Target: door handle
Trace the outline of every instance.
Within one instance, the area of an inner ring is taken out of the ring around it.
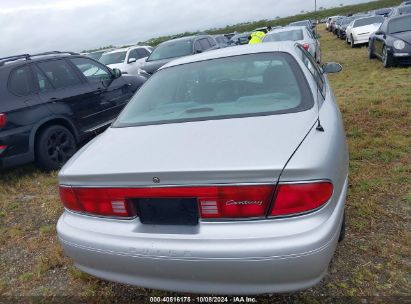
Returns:
[[[53,97],[49,99],[49,102],[56,103],[57,102],[57,98],[55,97]]]

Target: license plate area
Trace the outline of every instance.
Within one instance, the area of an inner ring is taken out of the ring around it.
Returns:
[[[199,216],[197,203],[197,199],[193,198],[149,198],[145,199],[137,199],[136,206],[138,215],[142,224],[155,225],[197,225],[199,221]]]

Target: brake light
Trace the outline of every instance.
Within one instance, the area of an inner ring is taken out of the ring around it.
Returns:
[[[308,43],[304,43],[303,46],[303,47],[307,52],[309,50],[310,46]]]
[[[192,198],[197,199],[200,217],[206,219],[220,219],[263,218],[270,216],[291,215],[314,210],[326,203],[331,197],[333,190],[332,184],[328,182],[315,182],[300,184],[280,184],[275,192],[275,186],[271,185],[241,186],[176,187],[154,188],[80,188],[65,186],[60,186],[60,197],[65,207],[70,210],[95,215],[111,217],[133,217],[137,215],[135,205],[139,198]]]
[[[7,146],[5,145],[0,145],[0,154],[2,154],[7,148]]]
[[[329,200],[333,192],[333,185],[329,182],[319,182],[315,183],[295,184],[282,184],[278,186],[276,195],[270,215],[273,216],[296,214],[314,210],[320,207]]]
[[[272,196],[274,192],[274,186],[264,185],[257,186],[221,186],[199,187],[178,187],[156,188],[79,188],[60,186],[60,196],[65,208],[75,211],[104,216],[131,217],[136,215],[133,203],[140,198],[196,198],[199,204],[199,212],[201,217],[206,218],[220,218],[265,217],[269,208]]]
[[[0,128],[2,128],[6,125],[7,121],[7,115],[4,113],[0,113]]]

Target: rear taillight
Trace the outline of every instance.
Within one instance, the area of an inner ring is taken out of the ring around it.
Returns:
[[[5,145],[0,145],[0,154],[2,154],[7,148],[7,146]]]
[[[303,48],[307,51],[309,51],[310,45],[308,43],[304,43],[303,46]]]
[[[329,182],[316,182],[314,183],[288,184],[282,184],[278,186],[276,196],[274,200],[272,209],[269,215],[272,216],[282,216],[302,213],[314,210],[320,207],[330,199],[333,192],[333,185]]]
[[[0,113],[0,128],[2,128],[6,125],[7,121],[7,115],[4,113]]]
[[[197,200],[200,217],[206,219],[230,219],[263,218],[267,216],[288,215],[296,214],[316,209],[329,200],[333,190],[332,184],[327,182],[304,184],[285,184],[279,185],[276,192],[274,185],[236,186],[183,187],[147,188],[80,188],[65,186],[60,186],[60,196],[65,207],[70,210],[95,215],[111,217],[132,217],[137,216],[135,205],[138,199],[147,198],[192,198]],[[275,201],[272,200],[275,193]]]

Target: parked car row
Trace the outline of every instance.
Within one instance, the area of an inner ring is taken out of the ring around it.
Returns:
[[[368,45],[368,56],[370,59],[379,58],[383,63],[384,67],[390,67],[398,65],[402,65],[407,66],[411,65],[411,4],[406,1],[397,7],[380,9],[370,12],[366,12],[345,16],[333,16],[328,18],[326,26],[327,30],[333,33],[339,38],[344,40],[353,48],[362,45]]]

